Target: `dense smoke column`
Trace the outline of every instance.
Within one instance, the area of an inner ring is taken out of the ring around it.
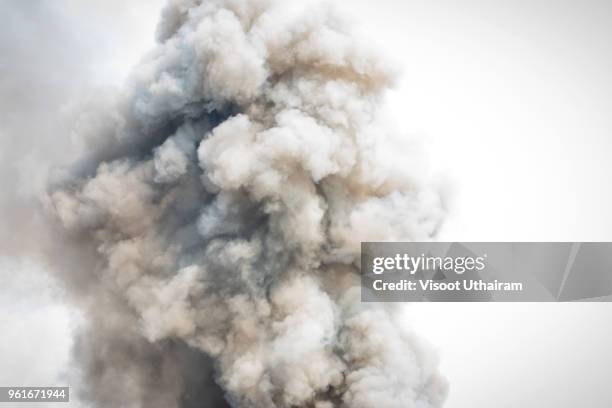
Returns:
[[[80,255],[80,272],[63,274],[89,321],[76,342],[75,357],[82,373],[83,397],[97,407],[333,407],[439,407],[447,388],[436,372],[436,358],[402,327],[396,307],[361,303],[358,277],[359,245],[362,240],[428,240],[436,231],[444,214],[439,197],[420,168],[420,153],[411,145],[400,146],[381,107],[384,93],[394,78],[381,58],[354,40],[343,21],[325,6],[285,0],[172,0],[164,10],[158,30],[159,43],[135,69],[124,92],[101,109],[85,114],[74,132],[87,148],[84,157],[51,184],[48,204]]]

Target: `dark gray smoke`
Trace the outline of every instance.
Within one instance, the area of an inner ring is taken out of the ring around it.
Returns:
[[[358,267],[361,240],[430,240],[444,216],[440,198],[421,168],[421,154],[412,144],[401,143],[383,110],[383,96],[394,78],[384,61],[353,38],[345,22],[325,5],[288,0],[170,0],[158,28],[158,45],[137,65],[125,90],[113,102],[82,117],[76,132],[86,151],[81,160],[54,178],[47,204],[80,257],[78,270],[64,271],[62,276],[89,320],[78,339],[74,355],[82,374],[83,397],[97,407],[347,407],[441,407],[447,390],[437,373],[436,358],[403,327],[397,307],[360,303]]]

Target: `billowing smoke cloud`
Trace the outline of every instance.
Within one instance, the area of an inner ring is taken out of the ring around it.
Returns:
[[[447,387],[437,373],[436,358],[403,327],[397,307],[360,302],[358,271],[361,240],[428,240],[435,234],[444,213],[440,198],[421,167],[422,155],[412,144],[401,143],[383,110],[384,92],[393,82],[393,73],[381,58],[353,38],[345,22],[326,5],[284,0],[170,0],[158,28],[158,45],[137,65],[123,94],[81,118],[75,131],[85,147],[84,157],[52,180],[47,205],[79,252],[79,269],[61,274],[89,319],[74,350],[83,378],[83,397],[98,407],[356,407],[439,407],[443,402]]]

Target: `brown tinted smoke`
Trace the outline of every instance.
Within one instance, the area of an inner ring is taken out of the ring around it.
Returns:
[[[68,286],[76,293],[88,323],[79,336],[74,354],[83,375],[83,397],[98,407],[356,407],[440,407],[447,389],[438,374],[436,357],[404,328],[398,307],[360,303],[358,269],[360,241],[427,240],[434,235],[444,215],[441,199],[421,166],[422,154],[416,146],[398,137],[384,110],[383,97],[394,78],[386,62],[352,35],[345,21],[327,6],[310,2],[252,0],[169,1],[158,27],[158,44],[135,69],[121,95],[84,115],[76,132],[87,153],[50,186],[48,206],[81,255],[80,270],[62,274]]]

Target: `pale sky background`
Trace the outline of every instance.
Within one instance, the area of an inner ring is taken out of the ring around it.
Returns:
[[[436,168],[446,172],[457,188],[451,216],[441,238],[450,241],[612,241],[612,192],[610,155],[612,148],[612,4],[603,0],[468,0],[460,2],[449,0],[354,0],[337,2],[361,22],[362,30],[403,68],[403,80],[390,99],[399,124],[408,133],[420,134],[427,138]],[[612,304],[415,304],[409,308],[407,320],[440,351],[442,369],[451,384],[448,408],[559,408],[572,407],[609,408],[612,404],[609,380],[612,376]],[[70,333],[79,316],[56,300],[61,294],[36,266],[22,260],[0,259],[0,325],[4,328],[0,348],[0,385],[52,385],[64,376],[70,342]],[[113,1],[57,0],[52,7],[62,16],[62,28],[76,40],[69,45],[84,51],[82,77],[74,77],[74,83],[93,81],[99,86],[118,85],[151,43],[161,0]],[[35,369],[24,370],[22,362],[36,360]],[[0,12],[17,2],[0,0]]]

